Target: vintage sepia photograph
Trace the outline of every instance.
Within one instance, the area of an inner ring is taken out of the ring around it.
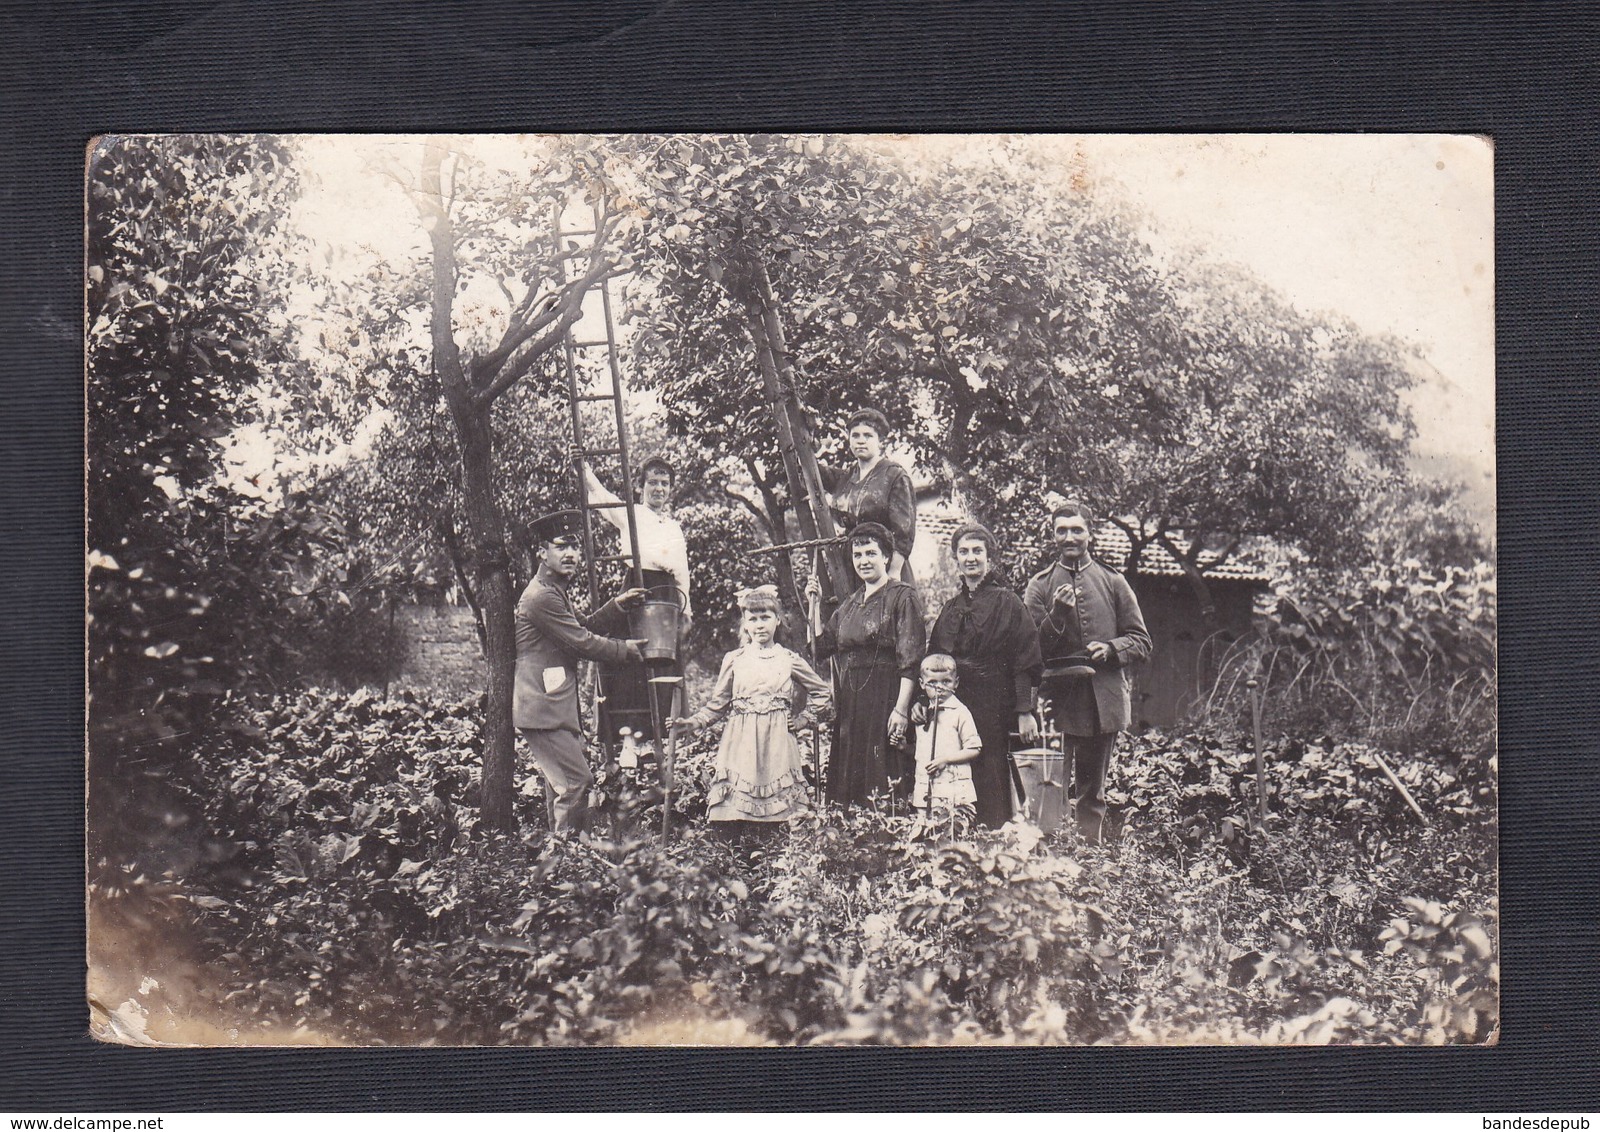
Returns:
[[[88,999],[96,1038],[150,1046],[1472,1045],[1499,1040],[1493,149],[1487,138],[1440,135],[171,135],[97,137],[85,164]]]

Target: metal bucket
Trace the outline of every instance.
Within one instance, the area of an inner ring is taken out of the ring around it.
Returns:
[[[646,661],[676,661],[682,614],[683,594],[677,587],[669,585],[650,587],[644,604],[629,612],[629,631],[632,638],[647,641],[641,650]]]
[[[1024,793],[1024,813],[1027,820],[1047,833],[1060,826],[1065,810],[1065,757],[1062,751],[1045,748],[1030,748],[1011,752],[1011,757],[1017,769]]]

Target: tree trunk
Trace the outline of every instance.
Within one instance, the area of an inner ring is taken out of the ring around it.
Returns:
[[[538,289],[539,272],[532,272],[527,298],[512,311],[510,324],[496,347],[475,357],[469,370],[463,363],[452,325],[458,273],[451,205],[442,192],[442,168],[449,151],[442,141],[431,141],[425,148],[419,190],[413,197],[429,236],[433,259],[430,325],[434,367],[449,408],[461,456],[466,560],[475,583],[488,676],[484,723],[481,819],[485,829],[512,833],[516,827],[513,806],[515,743],[512,713],[515,670],[515,598],[507,526],[494,488],[491,413],[496,399],[520,380],[539,359],[558,344],[580,317],[582,296],[613,273],[617,265],[602,254],[611,230],[609,222],[597,223],[586,271],[571,279],[563,273],[558,291],[548,295]]]
[[[1207,626],[1214,626],[1217,620],[1217,608],[1207,580],[1196,560],[1200,543],[1198,536],[1193,539],[1190,554],[1181,553],[1163,529],[1155,538],[1181,566],[1200,607],[1202,618]]]
[[[514,833],[516,826],[512,805],[515,752],[511,709],[515,660],[514,607],[504,520],[492,486],[493,449],[489,419],[492,402],[474,398],[453,332],[452,315],[457,276],[453,228],[440,189],[440,171],[447,150],[435,142],[428,147],[422,170],[423,193],[418,199],[433,250],[431,337],[434,364],[452,417],[461,454],[466,550],[482,614],[488,680],[483,735],[484,745],[480,797],[481,819],[486,829]]]
[[[969,431],[976,407],[972,399],[957,397],[955,409],[946,432],[944,448],[944,468],[949,485],[950,501],[957,510],[967,513],[987,525],[992,523],[993,516],[971,509],[977,495],[973,490],[974,479],[968,468],[970,461],[971,437]]]
[[[517,830],[512,801],[514,795],[515,737],[512,718],[515,660],[514,594],[512,590],[504,520],[492,487],[493,454],[486,406],[472,421],[458,424],[462,446],[464,499],[473,571],[483,619],[488,682],[484,726],[484,755],[480,801],[482,821],[488,829],[505,832]]]
[[[949,390],[953,409],[944,432],[942,448],[946,472],[950,481],[952,500],[959,496],[970,496],[973,479],[968,470],[972,443],[971,425],[978,409],[978,399],[957,367],[948,356],[939,338],[935,338],[934,347],[937,363],[918,367],[916,373],[929,379],[942,381]],[[990,517],[976,516],[987,524]]]
[[[806,640],[808,620],[805,611],[805,599],[794,572],[791,554],[779,552],[775,565],[780,592],[788,596],[784,621],[790,643]],[[757,474],[753,460],[747,460],[746,465],[761,496],[768,515],[767,523],[773,544],[781,544],[790,540],[788,527],[776,495],[774,485]]]

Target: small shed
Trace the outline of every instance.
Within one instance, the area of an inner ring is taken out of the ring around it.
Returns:
[[[1270,576],[1259,570],[1230,560],[1204,572],[1215,607],[1215,617],[1209,621],[1202,615],[1200,603],[1180,564],[1161,546],[1146,545],[1135,573],[1126,569],[1130,548],[1126,533],[1107,523],[1096,532],[1095,555],[1105,564],[1124,573],[1138,598],[1153,644],[1151,660],[1135,672],[1133,703],[1136,726],[1174,727],[1197,701],[1210,693],[1220,661],[1230,645],[1253,632],[1256,600],[1270,585]],[[1180,538],[1173,538],[1181,551],[1187,552],[1187,543]]]
[[[1153,643],[1152,660],[1134,670],[1133,706],[1135,727],[1174,727],[1194,704],[1209,693],[1221,658],[1231,644],[1253,632],[1256,600],[1270,585],[1269,575],[1251,566],[1230,561],[1205,572],[1215,606],[1215,618],[1208,623],[1181,566],[1163,547],[1145,546],[1136,572],[1128,573],[1129,542],[1125,533],[1108,521],[1096,531],[1093,552],[1098,561],[1125,574],[1138,599]],[[949,536],[966,518],[940,501],[928,501],[919,507],[917,540],[911,563],[933,616],[955,589],[957,581],[947,547]],[[1048,558],[1049,550],[1041,546],[1026,558],[1042,567]],[[1173,538],[1181,551],[1188,550],[1183,538]],[[1027,577],[1013,578],[1020,592]]]

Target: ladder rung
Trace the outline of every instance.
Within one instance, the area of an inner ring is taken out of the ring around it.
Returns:
[[[589,402],[608,401],[614,401],[617,396],[613,393],[605,393],[601,394],[586,394],[577,396],[577,401],[581,403]]]
[[[628,506],[625,501],[618,500],[614,502],[591,502],[585,504],[585,509],[591,510],[610,509]]]
[[[595,234],[595,229],[592,228],[588,229],[564,230],[558,233],[559,237],[563,238],[568,237],[576,237],[587,236]]]
[[[610,456],[621,455],[623,450],[619,447],[611,447],[613,448],[593,449],[579,449],[575,454],[581,457],[600,456]]]
[[[597,563],[617,561],[624,561],[631,562],[633,559],[633,555],[629,553],[617,553],[597,556],[594,560]]]
[[[597,340],[575,341],[571,344],[575,349],[590,348],[600,346],[610,346],[609,340]]]

